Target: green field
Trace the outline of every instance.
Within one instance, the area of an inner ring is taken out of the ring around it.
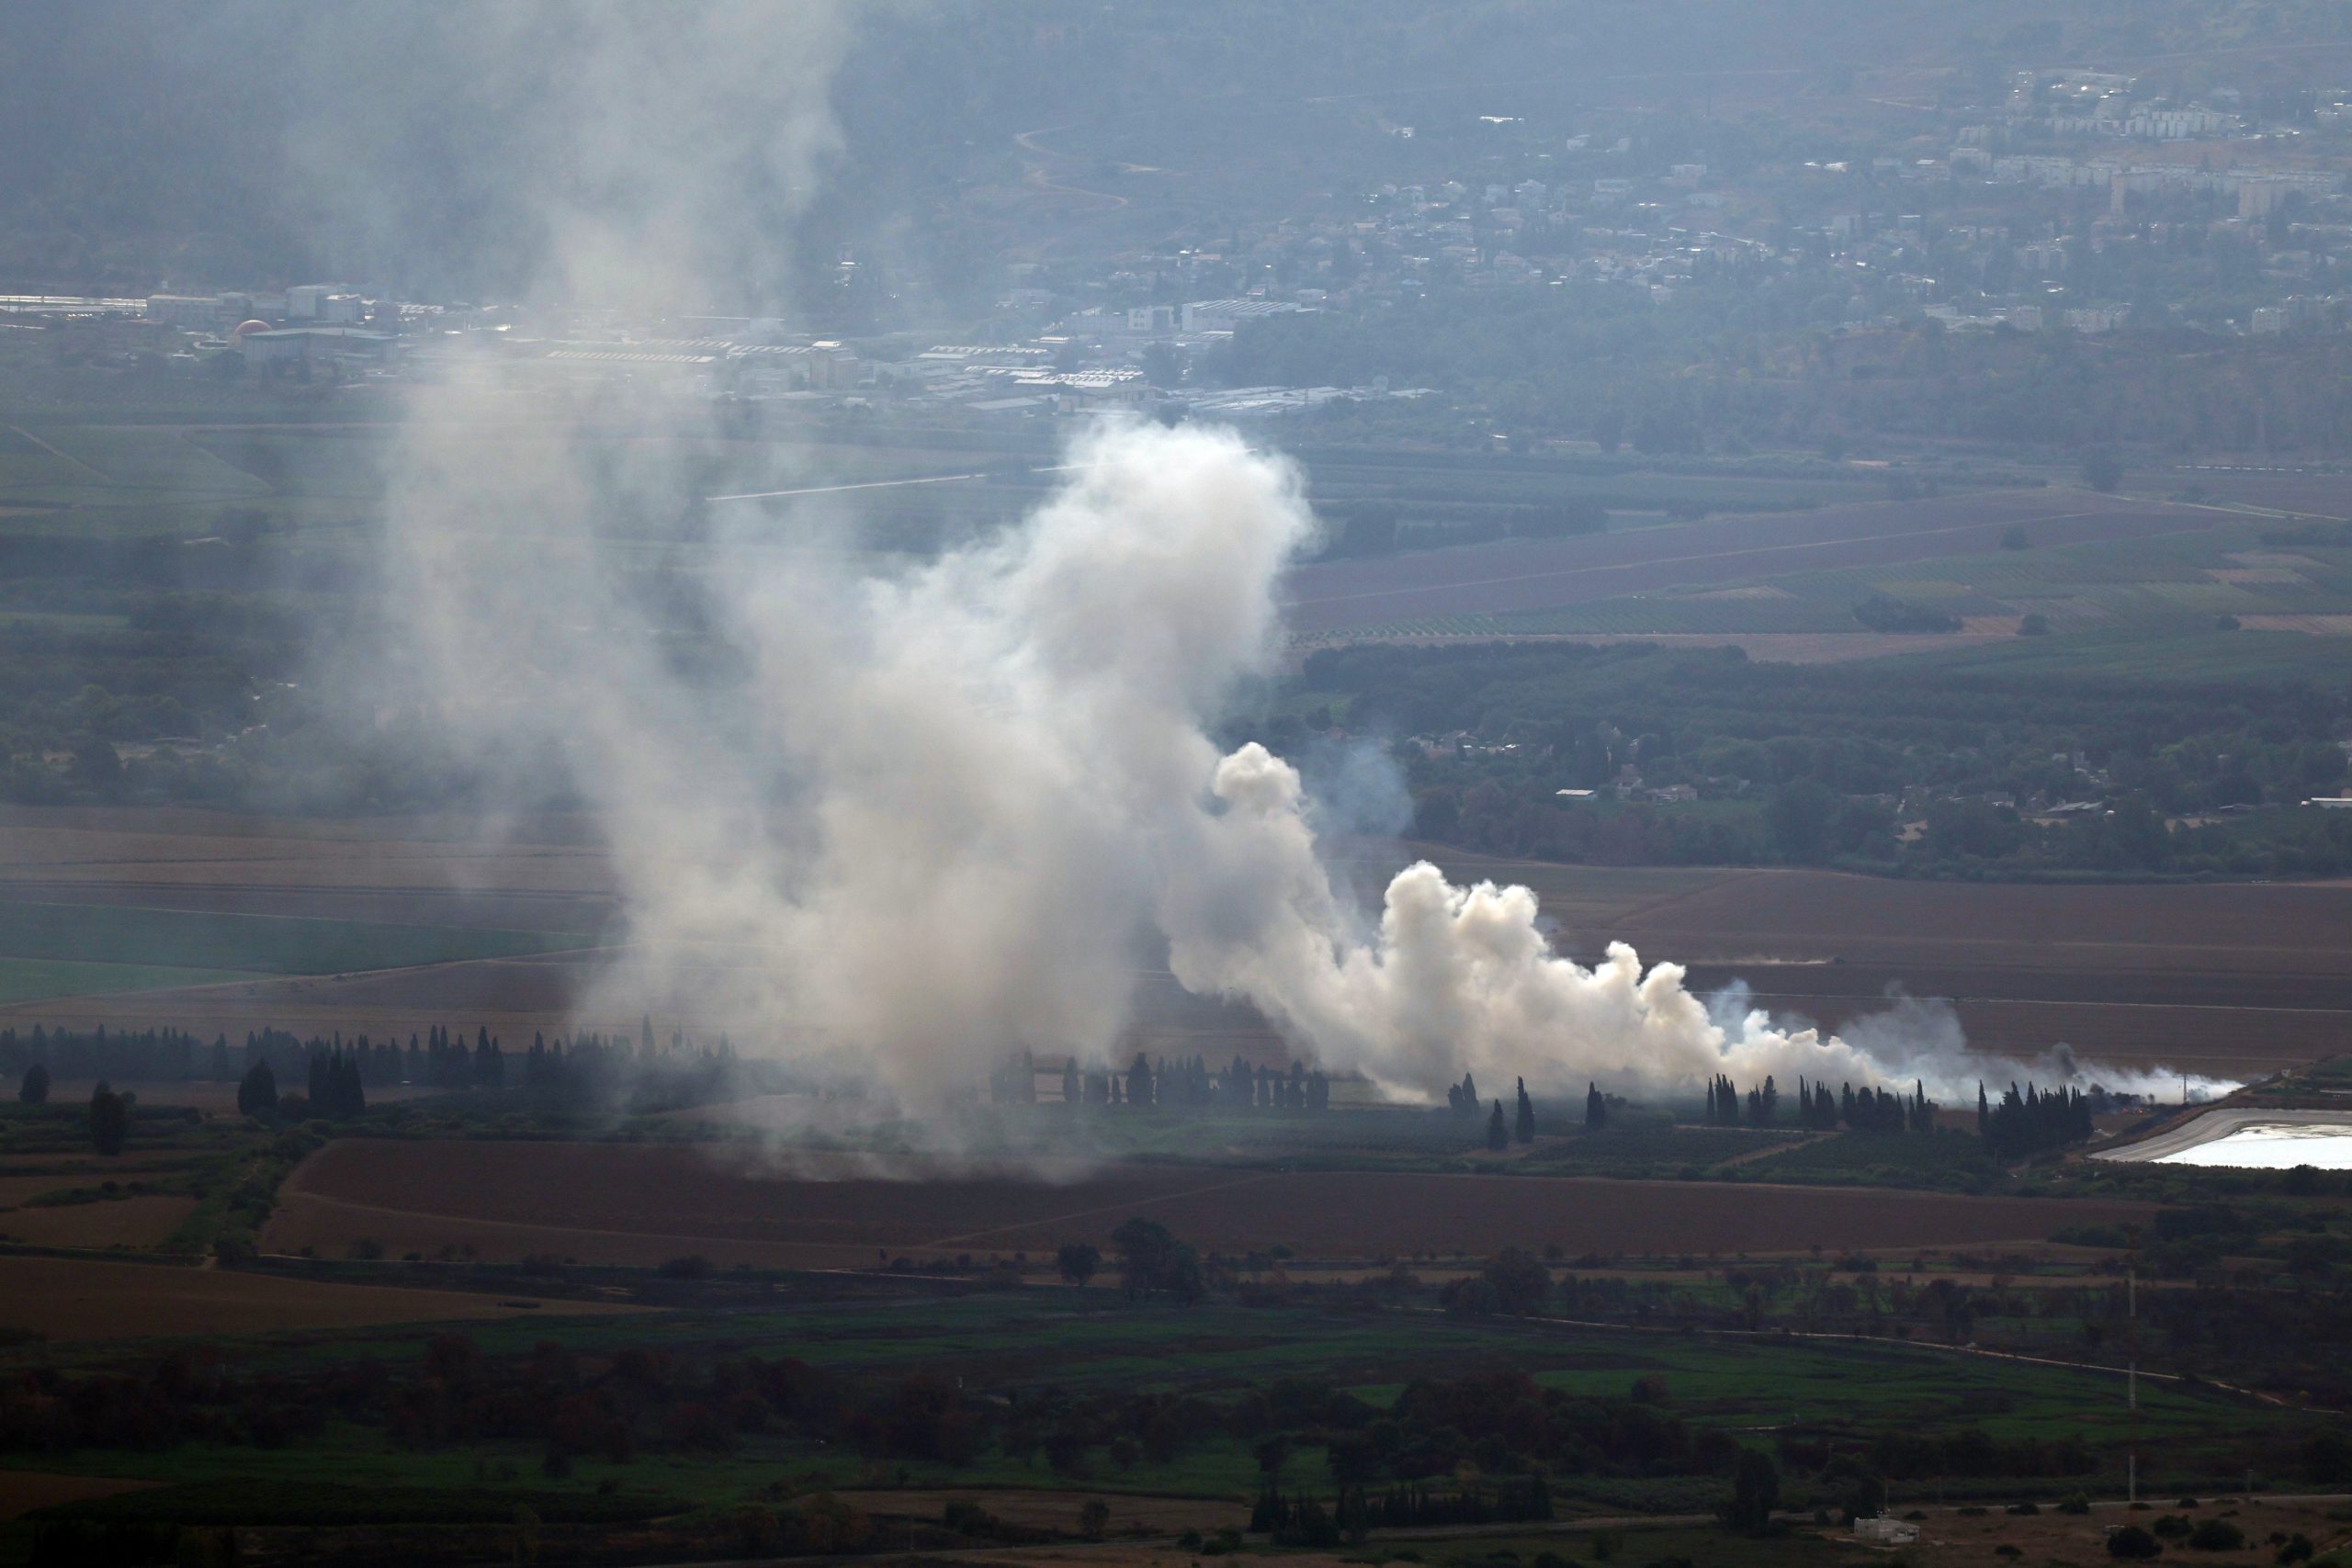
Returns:
[[[2005,1176],[1997,1162],[1985,1156],[1982,1143],[1973,1136],[1944,1129],[1928,1137],[1907,1134],[1844,1134],[1757,1159],[1721,1174],[1736,1179],[1833,1184],[1927,1188],[1954,1190],[1986,1190],[2001,1185]]]
[[[541,1344],[592,1357],[625,1348],[662,1352],[682,1368],[719,1357],[792,1358],[862,1383],[948,1364],[962,1369],[967,1388],[1022,1401],[1049,1387],[1076,1393],[1188,1394],[1219,1402],[1295,1380],[1330,1386],[1386,1407],[1410,1378],[1516,1369],[1577,1396],[1623,1399],[1636,1379],[1657,1376],[1676,1418],[1739,1434],[1765,1426],[1864,1444],[1876,1433],[1976,1431],[1996,1440],[2075,1436],[2102,1459],[2093,1489],[2115,1489],[2129,1421],[2117,1377],[1899,1347],[1481,1322],[1399,1310],[1356,1317],[1213,1304],[1188,1309],[1126,1307],[1111,1292],[1051,1290],[915,1301],[873,1300],[780,1310],[477,1325],[469,1339],[483,1357],[526,1356]],[[536,1452],[520,1444],[397,1445],[374,1427],[337,1420],[299,1451],[198,1443],[158,1452],[88,1450],[42,1457],[43,1468],[151,1479],[206,1492],[332,1475],[344,1486],[489,1491],[523,1474],[548,1493],[592,1498],[600,1484],[719,1505],[753,1494],[781,1473],[797,1486],[875,1483],[871,1461],[784,1434],[743,1434],[724,1452],[582,1461],[568,1478],[538,1477]],[[2145,1478],[2165,1473],[2182,1485],[2231,1461],[2239,1442],[2278,1425],[2278,1415],[2210,1390],[2143,1382],[2137,1428]],[[1163,1462],[1089,1463],[1084,1484],[1104,1492],[1244,1498],[1257,1487],[1260,1470],[1247,1439],[1211,1435]],[[357,1359],[408,1366],[435,1331],[390,1329],[359,1337],[247,1344],[237,1352],[242,1369],[291,1379]],[[1705,1506],[1720,1485],[1705,1476],[1555,1478],[1555,1492],[1567,1512]],[[1070,1482],[1035,1456],[990,1450],[954,1465],[894,1459],[885,1483],[1056,1486]],[[1309,1488],[1329,1486],[1319,1450],[1295,1449],[1284,1475]],[[1994,1494],[2048,1489],[2026,1480],[1996,1484]]]
[[[217,983],[254,977],[251,973],[233,969],[131,963],[98,962],[32,957],[0,956],[0,1004]]]
[[[208,913],[115,906],[0,901],[0,958],[40,962],[61,971],[120,967],[164,971],[322,974],[531,954],[582,945],[587,939],[571,934],[436,927],[306,918]],[[151,984],[193,983],[164,978]],[[126,983],[104,989],[138,988]]]

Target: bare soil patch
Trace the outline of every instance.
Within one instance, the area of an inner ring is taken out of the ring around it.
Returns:
[[[40,1472],[0,1470],[0,1522],[9,1521],[43,1508],[119,1495],[162,1484],[152,1481],[52,1473]]]
[[[266,1333],[414,1322],[608,1314],[638,1310],[610,1303],[546,1301],[531,1310],[503,1305],[500,1299],[467,1292],[293,1280],[260,1274],[107,1260],[0,1256],[0,1327],[35,1333],[57,1342],[164,1337]]]
[[[1629,941],[1646,957],[1688,964],[1693,986],[1713,990],[1737,979],[1754,987],[1763,1006],[1838,1028],[1856,1016],[1885,1009],[1891,991],[1951,998],[1970,1041],[1987,1049],[2032,1056],[2062,1042],[2099,1061],[2246,1077],[2331,1054],[2352,1031],[2352,976],[2340,958],[2352,945],[2352,887],[2341,884],[2045,886],[1884,880],[1817,872],[1757,871],[1726,874],[1691,892],[1627,910],[1608,928],[1570,931],[1566,945],[1589,958],[1607,937]]]
[[[2352,636],[2352,614],[2317,614],[2299,615],[2280,614],[2277,615],[2251,615],[2239,617],[2241,625],[2249,629],[2263,631],[2289,631],[2318,636]]]
[[[404,1039],[432,1023],[457,1021],[469,1032],[485,1026],[511,1047],[518,1036],[526,1047],[531,1029],[569,1028],[596,959],[583,955],[553,954],[545,956],[466,961],[348,976],[288,976],[154,990],[60,998],[0,1009],[0,1020],[25,1030],[36,1022],[84,1032],[102,1023],[109,1029],[183,1028],[202,1038],[223,1032],[240,1043],[245,1032],[271,1026],[308,1036],[340,1032]],[[634,1031],[639,1018],[634,1014],[624,1020],[598,1021],[582,1026]]]
[[[0,1237],[36,1247],[99,1249],[118,1247],[141,1249],[154,1247],[167,1239],[198,1206],[192,1197],[151,1195],[45,1207],[16,1208],[0,1214]]]
[[[467,890],[610,894],[611,871],[600,847],[559,818],[557,826],[529,825],[514,836],[489,839],[478,825],[445,819],[285,819],[242,817],[175,808],[133,809],[15,807],[0,813],[0,885],[17,882],[67,884],[141,883],[155,886],[386,892]]]
[[[516,1258],[536,1253],[639,1264],[696,1253],[717,1261],[863,1267],[890,1257],[1044,1255],[1069,1239],[1102,1241],[1128,1216],[1154,1217],[1200,1247],[1236,1253],[1283,1245],[1307,1258],[1487,1255],[1507,1245],[1560,1247],[1567,1255],[1772,1253],[1822,1247],[1936,1247],[2041,1240],[2061,1226],[2137,1219],[2145,1206],[1835,1189],[1357,1172],[1292,1172],[1121,1164],[1055,1182],[1007,1173],[902,1165],[892,1180],[854,1163],[763,1174],[695,1147],[618,1144],[348,1142],[331,1144],[297,1170],[263,1239],[267,1249],[337,1255],[363,1235],[395,1253],[470,1247],[482,1258]]]

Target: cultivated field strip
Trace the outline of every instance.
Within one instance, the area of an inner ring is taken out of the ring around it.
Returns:
[[[1727,517],[1702,524],[1550,540],[1520,540],[1367,560],[1321,562],[1299,569],[1287,579],[1288,617],[1293,632],[1306,635],[1436,616],[1528,611],[1645,592],[1838,568],[1879,567],[1994,550],[2010,527],[2024,527],[2045,546],[2144,538],[2213,528],[2226,518],[2211,511],[2081,493],[2028,491],[1841,506],[1814,512]]]
[[[374,1325],[572,1314],[604,1315],[638,1310],[610,1303],[531,1301],[527,1304],[469,1292],[307,1280],[240,1271],[75,1258],[0,1256],[0,1328],[37,1334],[55,1343],[178,1336],[217,1337],[356,1327]]]
[[[720,1263],[867,1266],[888,1256],[1048,1255],[1065,1240],[1102,1241],[1127,1216],[1150,1216],[1200,1247],[1235,1253],[1287,1246],[1303,1258],[1348,1259],[1488,1254],[1507,1245],[1556,1246],[1568,1255],[1763,1253],[2040,1241],[2061,1226],[2137,1220],[2144,1205],[1985,1198],[1882,1190],[1477,1175],[1259,1170],[1134,1164],[1028,1171],[901,1163],[887,1179],[863,1161],[764,1170],[741,1151],[635,1144],[348,1141],[329,1145],[298,1169],[263,1240],[271,1251],[310,1247],[334,1257],[362,1237],[396,1255],[469,1248],[485,1259],[542,1256],[640,1264],[696,1253]]]
[[[1702,991],[1745,982],[1767,1007],[1833,1026],[1886,1005],[1890,991],[1953,999],[1971,1040],[2001,1052],[2032,1056],[2062,1042],[2098,1059],[2243,1077],[2340,1049],[2352,1032],[2352,884],[2031,886],[1881,879],[1800,870],[1577,866],[1487,857],[1437,847],[1369,840],[1335,847],[1341,877],[1372,894],[1415,854],[1430,855],[1458,882],[1524,882],[1539,893],[1561,949],[1589,963],[1612,940],[1629,941],[1647,962],[1682,962]],[[9,890],[54,904],[440,926],[455,932],[601,932],[613,915],[611,867],[568,818],[524,823],[502,858],[441,823],[299,822],[190,811],[36,811],[0,812],[0,876],[24,879]],[[180,987],[0,1004],[0,1022],[84,1028],[174,1027],[238,1039],[254,1028],[401,1036],[437,1021],[526,1042],[532,1031],[634,1030],[639,1017],[581,1018],[598,979],[633,961],[627,950],[598,946],[575,951],[308,975],[251,976]],[[1295,1052],[1246,1008],[1193,998],[1148,966],[1138,975],[1136,1026],[1118,1050],[1286,1063]],[[662,1025],[763,1039],[758,1021],[706,1016],[709,971],[757,956],[703,954],[650,1007]],[[136,843],[135,859],[79,860],[83,849]],[[287,867],[304,866],[316,885],[286,891]]]

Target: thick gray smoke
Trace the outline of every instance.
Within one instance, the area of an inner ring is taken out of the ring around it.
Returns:
[[[664,571],[627,538],[628,519],[678,511],[685,491],[664,445],[591,435],[597,423],[652,424],[655,401],[611,392],[514,395],[488,357],[421,391],[394,471],[388,569],[433,710],[492,760],[559,753],[609,841],[624,897],[627,954],[589,1010],[597,1018],[686,1017],[757,1047],[858,1073],[912,1104],[979,1081],[1010,1052],[1111,1058],[1127,1022],[1136,960],[1162,942],[1184,987],[1255,1003],[1305,1056],[1415,1098],[1461,1076],[1657,1089],[1731,1077],[1909,1082],[1950,1097],[2025,1068],[1974,1061],[1945,1021],[1893,1019],[1844,1041],[1710,1005],[1620,944],[1593,970],[1554,955],[1526,888],[1453,886],[1428,863],[1399,873],[1374,915],[1334,888],[1297,772],[1255,744],[1221,757],[1208,734],[1239,685],[1271,675],[1279,644],[1279,574],[1316,530],[1294,468],[1221,430],[1106,423],[1077,438],[1068,486],[1018,525],[913,565],[859,555],[846,525],[821,548],[780,547],[764,514],[719,508]],[[549,100],[517,194],[537,190],[558,259],[541,278],[545,298],[640,308],[712,291],[710,271],[745,249],[727,183],[746,166],[805,175],[828,146],[822,82],[839,35],[817,7],[618,7],[550,11],[571,74]],[[724,670],[677,657],[681,603]]]

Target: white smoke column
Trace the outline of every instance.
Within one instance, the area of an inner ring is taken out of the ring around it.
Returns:
[[[593,549],[566,550],[556,615],[531,613],[550,584],[526,570],[460,570],[440,579],[438,627],[470,690],[520,695],[497,706],[505,722],[548,722],[571,741],[577,773],[616,852],[639,962],[614,977],[609,1010],[627,1016],[650,994],[755,1031],[747,1041],[858,1072],[915,1104],[972,1083],[1017,1049],[1108,1057],[1125,1024],[1138,937],[1156,927],[1186,988],[1250,1000],[1326,1068],[1360,1070],[1401,1099],[1426,1096],[1464,1071],[1650,1090],[1694,1087],[1713,1076],[1905,1084],[1918,1077],[1946,1099],[2027,1069],[1977,1061],[1929,1027],[1883,1027],[1878,1048],[1774,1027],[1758,1012],[1718,1021],[1670,963],[1647,969],[1621,943],[1593,970],[1554,954],[1528,889],[1452,886],[1428,863],[1397,874],[1374,927],[1333,891],[1295,770],[1253,743],[1220,759],[1205,730],[1238,682],[1272,668],[1279,572],[1314,529],[1292,469],[1221,430],[1102,426],[1073,448],[1078,478],[1022,525],[897,575],[867,576],[722,538],[713,584],[750,673],[719,711],[664,671],[651,628],[601,586]],[[556,485],[535,500],[541,524],[591,500]]]
[[[1720,1073],[1747,1089],[1770,1076],[1791,1094],[1800,1080],[1906,1088],[1917,1079],[1946,1101],[1972,1097],[1980,1080],[1997,1097],[2010,1080],[2098,1081],[2116,1090],[2150,1093],[2179,1080],[2168,1072],[2085,1068],[2062,1050],[2028,1064],[1971,1053],[1950,1010],[1903,1001],[1841,1039],[1809,1028],[1781,1028],[1760,1010],[1736,1009],[1724,1018],[1685,987],[1681,966],[1663,962],[1645,969],[1633,948],[1614,942],[1592,969],[1556,954],[1540,926],[1536,896],[1524,886],[1455,886],[1426,861],[1405,868],[1388,884],[1376,931],[1358,931],[1337,901],[1317,853],[1295,770],[1252,743],[1219,761],[1211,790],[1224,810],[1203,819],[1182,852],[1170,859],[1159,919],[1174,944],[1173,969],[1188,989],[1249,998],[1328,1065],[1351,1066],[1401,1097],[1428,1096],[1468,1069],[1497,1082],[1521,1074],[1550,1086],[1594,1080],[1612,1089],[1695,1089]],[[2207,1092],[2230,1086],[2198,1078]]]
[[[1655,1090],[1712,1077],[1927,1082],[1949,1099],[1987,1075],[1955,1042],[1895,1029],[1867,1048],[1747,1015],[1717,1020],[1670,964],[1647,969],[1623,945],[1592,971],[1553,954],[1525,888],[1455,887],[1425,863],[1396,876],[1374,923],[1334,890],[1295,770],[1254,745],[1220,759],[1207,734],[1239,684],[1274,668],[1279,574],[1315,530],[1294,469],[1219,430],[1108,424],[1075,443],[1069,487],[1019,525],[913,567],[859,566],[852,551],[778,547],[771,518],[717,514],[705,537],[676,540],[665,580],[628,525],[678,513],[691,476],[659,437],[663,402],[637,392],[511,393],[492,358],[421,391],[395,466],[387,534],[390,605],[413,630],[413,670],[431,710],[513,782],[555,755],[612,847],[628,951],[585,1010],[601,1026],[647,1011],[864,1077],[916,1105],[976,1083],[1012,1051],[1108,1057],[1127,1022],[1135,964],[1157,931],[1188,989],[1250,1000],[1324,1067],[1360,1070],[1399,1097],[1427,1096],[1462,1072]],[[699,301],[758,253],[761,224],[737,193],[796,188],[831,145],[821,99],[840,30],[822,6],[594,5],[510,7],[487,59],[532,62],[546,104],[506,184],[536,211],[553,254],[539,274],[541,298],[651,310]],[[691,601],[730,672],[681,668],[662,582]]]
[[[1663,963],[1645,971],[1632,948],[1616,942],[1591,970],[1555,954],[1538,924],[1537,898],[1525,887],[1453,886],[1429,863],[1409,865],[1389,883],[1376,931],[1356,933],[1337,904],[1317,854],[1295,771],[1253,743],[1221,760],[1212,787],[1224,811],[1203,819],[1195,844],[1171,865],[1161,919],[1174,943],[1174,970],[1188,988],[1247,997],[1314,1047],[1320,1060],[1352,1066],[1394,1092],[1424,1096],[1471,1069],[1494,1080],[1523,1074],[1548,1085],[1593,1078],[1618,1089],[1695,1086],[1721,1072],[1749,1085],[1770,1074],[1794,1089],[1798,1077],[1886,1082],[1883,1066],[1850,1045],[1807,1032],[1781,1032],[1756,1013],[1724,1028],[1684,985],[1680,967]]]
[[[614,852],[632,953],[591,1011],[604,1020],[684,1007],[757,1044],[858,1071],[912,1101],[968,1083],[1018,1048],[1106,1055],[1122,1031],[1167,843],[1200,820],[1216,754],[1202,726],[1239,680],[1272,669],[1277,621],[1272,584],[1313,525],[1288,466],[1249,454],[1230,433],[1107,427],[1073,448],[1078,478],[1018,528],[895,574],[862,575],[841,556],[762,547],[750,523],[716,537],[706,585],[725,639],[746,657],[742,682],[714,695],[668,668],[658,627],[628,596],[627,570],[587,524],[604,503],[562,445],[501,476],[465,437],[444,434],[412,456],[393,531],[408,601],[421,607],[439,710],[492,746],[557,739]]]
[[[906,577],[844,587],[797,570],[748,581],[736,631],[759,651],[757,690],[804,787],[810,853],[775,877],[777,892],[745,936],[773,956],[777,1004],[827,1039],[855,1044],[891,1089],[919,1098],[976,1078],[1017,1048],[1106,1055],[1125,1022],[1139,938],[1149,914],[1160,845],[1201,812],[1200,785],[1216,761],[1201,724],[1240,677],[1270,668],[1276,619],[1270,585],[1312,525],[1287,466],[1249,455],[1230,434],[1125,427],[1098,431],[1072,452],[1080,477],[1016,531],[946,556]],[[655,886],[640,908],[690,919],[694,905]]]

